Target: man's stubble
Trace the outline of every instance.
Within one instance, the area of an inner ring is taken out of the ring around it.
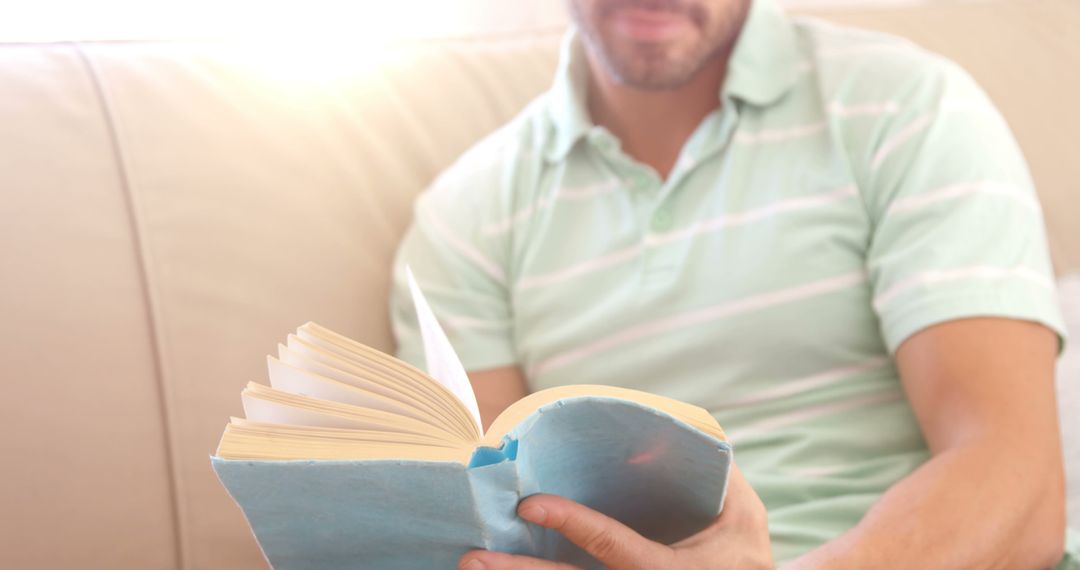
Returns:
[[[745,21],[751,0],[703,0],[669,1],[661,0],[569,0],[570,12],[587,50],[613,80],[628,87],[644,90],[672,90],[685,85],[705,67],[728,57]],[[628,7],[678,12],[688,18],[693,24],[696,35],[665,43],[627,42],[604,30],[608,18],[616,11]]]

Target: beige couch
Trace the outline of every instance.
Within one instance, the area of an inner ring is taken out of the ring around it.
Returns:
[[[385,350],[392,348],[386,314],[387,268],[416,192],[471,143],[503,122],[548,85],[556,59],[557,36],[414,43],[377,55],[357,47],[255,46],[167,42],[0,45],[0,443],[0,568],[134,568],[237,569],[265,567],[238,509],[232,505],[207,462],[228,416],[240,413],[239,390],[246,382],[264,378],[263,358],[288,331],[312,319]],[[903,33],[968,65],[998,102],[1022,141],[1042,193],[1057,267],[1062,274],[1080,268],[1080,238],[1074,225],[1080,210],[1077,134],[1080,130],[1080,48],[1076,36],[1080,7],[1074,0],[973,3],[829,16],[837,20]]]

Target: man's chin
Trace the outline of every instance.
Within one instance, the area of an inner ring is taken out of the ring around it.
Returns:
[[[610,75],[620,84],[637,89],[648,90],[668,90],[677,88],[687,83],[693,74],[679,71],[687,66],[683,63],[664,56],[663,54],[651,53],[629,58],[606,58],[605,66]]]
[[[664,71],[644,72],[640,72],[633,73],[615,73],[614,78],[618,83],[627,87],[644,91],[668,91],[676,89],[688,83],[691,78],[680,75],[673,75]]]

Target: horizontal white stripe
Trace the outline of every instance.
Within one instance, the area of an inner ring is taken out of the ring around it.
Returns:
[[[698,222],[686,228],[662,234],[647,234],[642,241],[617,251],[575,264],[557,271],[525,277],[518,282],[516,288],[523,290],[554,285],[577,277],[632,260],[649,248],[659,247],[696,236],[718,231],[725,228],[757,222],[785,213],[818,207],[857,196],[857,189],[853,186],[845,186],[822,194],[785,199],[763,207],[739,213],[727,214]]]
[[[556,198],[562,200],[582,200],[610,193],[622,187],[618,179],[609,179],[600,182],[578,187],[565,187],[558,190]]]
[[[768,435],[776,430],[802,423],[814,419],[850,410],[904,400],[903,394],[898,389],[890,392],[856,397],[802,408],[796,411],[749,424],[734,430],[726,430],[727,436],[736,448],[743,442],[755,439]]]
[[[815,52],[818,58],[826,59],[877,53],[884,52],[896,52],[900,53],[907,52],[914,54],[917,52],[913,49],[913,44],[906,42],[882,42],[880,43],[871,43],[859,45],[820,49]]]
[[[448,315],[444,315],[441,320],[450,328],[460,331],[469,330],[504,330],[510,328],[511,324],[510,321],[492,321],[462,316]]]
[[[827,123],[823,120],[816,122],[807,124],[788,127],[776,128],[769,128],[754,132],[738,132],[735,137],[735,142],[741,144],[751,144],[772,143],[809,136],[815,134],[824,130]]]
[[[848,185],[822,194],[786,199],[764,207],[740,213],[723,215],[712,219],[700,221],[685,228],[665,233],[650,234],[645,237],[646,247],[659,247],[694,236],[718,231],[724,228],[757,222],[783,213],[814,208],[857,196],[857,188],[853,185]]]
[[[486,236],[500,235],[507,232],[514,226],[523,222],[533,215],[534,209],[542,209],[547,207],[550,202],[542,196],[535,204],[531,204],[514,214],[510,217],[499,222],[488,224],[481,228],[481,233]]]
[[[491,138],[466,151],[450,168],[446,170],[436,179],[434,186],[436,187],[448,180],[471,182],[477,178],[495,174],[508,167],[511,162],[527,160],[538,161],[543,155],[541,151],[517,141],[506,142]]]
[[[875,154],[871,164],[871,170],[877,170],[885,159],[899,147],[930,126],[935,118],[950,114],[961,113],[996,113],[992,107],[979,100],[971,99],[945,99],[939,103],[938,108],[920,115],[909,124],[884,142]]]
[[[506,278],[501,267],[467,242],[463,240],[453,233],[431,209],[426,209],[428,225],[453,249],[459,254],[472,262],[480,269],[501,285],[506,285]]]
[[[735,142],[742,144],[760,144],[780,142],[810,136],[823,131],[827,126],[827,122],[823,120],[806,124],[784,127],[767,128],[754,132],[738,132],[735,137]],[[898,112],[898,106],[895,102],[891,101],[861,103],[849,105],[838,101],[829,104],[826,110],[828,114],[838,118],[846,118],[876,116],[891,114]]]
[[[922,272],[899,282],[874,298],[873,305],[879,311],[883,310],[890,302],[903,293],[916,287],[923,287],[967,279],[990,280],[1021,279],[1045,288],[1053,288],[1053,281],[1044,274],[1025,267],[1019,267],[972,266],[950,270]]]
[[[553,285],[602,269],[632,260],[644,250],[645,242],[640,242],[632,246],[582,262],[554,272],[534,275],[522,278],[517,282],[516,289],[525,290]]]
[[[1040,209],[1038,202],[1024,187],[1009,183],[990,181],[980,181],[953,184],[917,195],[901,198],[894,201],[887,211],[887,215],[915,211],[942,201],[955,199],[960,197],[979,194],[1001,196],[1011,199],[1019,205],[1036,212]]]
[[[883,142],[881,146],[875,154],[872,160],[871,169],[875,171],[889,155],[906,142],[922,131],[929,127],[935,115],[932,111],[921,115],[901,130]]]
[[[852,469],[852,464],[835,464],[829,465],[814,466],[790,470],[789,473],[794,476],[812,478],[832,476],[845,471]]]
[[[849,105],[839,102],[834,102],[830,104],[828,110],[831,115],[843,118],[869,116],[878,116],[896,113],[898,110],[898,105],[893,101],[885,101],[883,102],[872,102]]]
[[[543,197],[508,218],[494,223],[488,224],[481,228],[481,233],[486,236],[493,236],[505,233],[515,226],[524,222],[537,212],[550,207],[560,200],[582,200],[591,198],[616,191],[621,185],[619,179],[610,179],[601,182],[581,187],[571,188],[561,188],[556,191],[554,198]]]
[[[862,270],[772,292],[759,294],[640,324],[583,345],[573,350],[546,359],[530,369],[530,375],[534,377],[568,365],[593,355],[633,341],[639,341],[680,329],[698,325],[731,316],[755,311],[848,288],[866,281],[866,275]]]
[[[725,400],[717,405],[711,406],[711,410],[723,410],[758,404],[795,395],[840,382],[860,373],[885,367],[890,364],[891,360],[885,357],[876,357],[857,364],[835,368],[809,376],[785,382],[781,385],[767,390],[760,391],[749,397],[733,400]]]

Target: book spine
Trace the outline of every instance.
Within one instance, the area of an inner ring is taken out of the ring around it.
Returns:
[[[493,457],[483,455],[483,450],[479,450],[474,458],[487,457],[487,461],[475,462],[468,470],[470,484],[482,529],[483,545],[485,549],[517,554],[536,555],[540,554],[535,540],[528,525],[516,515],[517,504],[525,497],[528,491],[519,473],[519,465],[513,453],[506,454],[498,462],[489,462]],[[508,451],[506,443],[500,451]],[[509,447],[516,448],[516,440]]]

